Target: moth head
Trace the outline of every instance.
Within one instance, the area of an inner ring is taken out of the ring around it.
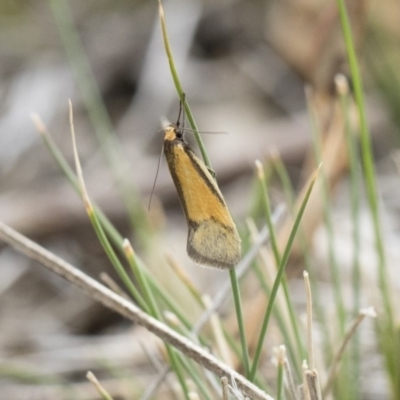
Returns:
[[[164,128],[165,134],[164,139],[168,141],[172,141],[176,139],[180,140],[183,139],[183,134],[181,130],[174,124],[169,124]]]

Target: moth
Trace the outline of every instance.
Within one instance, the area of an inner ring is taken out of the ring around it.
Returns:
[[[234,222],[232,218],[216,181],[201,159],[199,159],[184,138],[184,130],[180,128],[178,124],[169,124],[164,129],[164,152],[172,178],[176,188],[186,219],[188,227],[187,250],[189,257],[199,264],[220,269],[231,269],[239,262],[241,255],[241,240]]]

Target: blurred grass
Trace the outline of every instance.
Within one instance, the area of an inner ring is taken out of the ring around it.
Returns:
[[[400,399],[400,370],[398,367],[400,364],[400,343],[398,334],[394,320],[392,289],[389,284],[389,279],[387,271],[387,266],[386,255],[382,233],[380,213],[373,155],[370,140],[370,133],[366,117],[365,104],[363,89],[362,80],[353,42],[351,28],[344,2],[343,0],[337,0],[338,7],[351,74],[355,100],[357,105],[360,127],[361,153],[365,178],[365,182],[370,210],[374,227],[375,237],[376,252],[378,256],[378,279],[384,312],[377,321],[376,325],[378,338],[382,348],[388,375],[390,379],[393,399]]]
[[[77,30],[75,26],[68,1],[62,0],[48,0],[53,12],[54,18],[64,45],[65,51],[72,70],[92,124],[95,130],[102,151],[115,178],[119,191],[129,215],[132,227],[138,238],[141,246],[146,247],[148,243],[148,234],[151,229],[145,210],[137,191],[129,177],[129,168],[121,149],[113,126],[107,110],[103,102],[98,85],[94,78],[91,67],[84,50]]]

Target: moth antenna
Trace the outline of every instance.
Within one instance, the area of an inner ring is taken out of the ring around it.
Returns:
[[[198,130],[197,132],[201,134],[220,134],[229,135],[229,132],[225,131],[202,131]],[[184,128],[186,129],[181,129],[184,130],[186,132],[190,133],[194,133],[195,131],[195,130],[188,128]]]
[[[176,125],[179,129],[181,117],[182,115],[182,127],[184,130],[185,120],[185,109],[184,105],[186,100],[186,94],[184,93],[182,93],[182,97],[179,102],[179,111]]]
[[[162,145],[161,152],[159,157],[158,164],[155,177],[153,184],[153,185],[150,196],[148,207],[148,211],[150,211],[151,202],[153,195],[155,189],[156,183],[158,176],[161,162],[163,150],[164,150],[164,145]]]

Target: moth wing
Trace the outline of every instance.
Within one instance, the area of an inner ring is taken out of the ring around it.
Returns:
[[[224,269],[229,269],[234,267],[240,261],[241,251],[241,241],[239,236],[235,227],[227,226],[218,223],[212,219],[208,219],[196,224],[189,225],[188,239],[187,244],[187,251],[190,257],[197,263],[219,268]]]

